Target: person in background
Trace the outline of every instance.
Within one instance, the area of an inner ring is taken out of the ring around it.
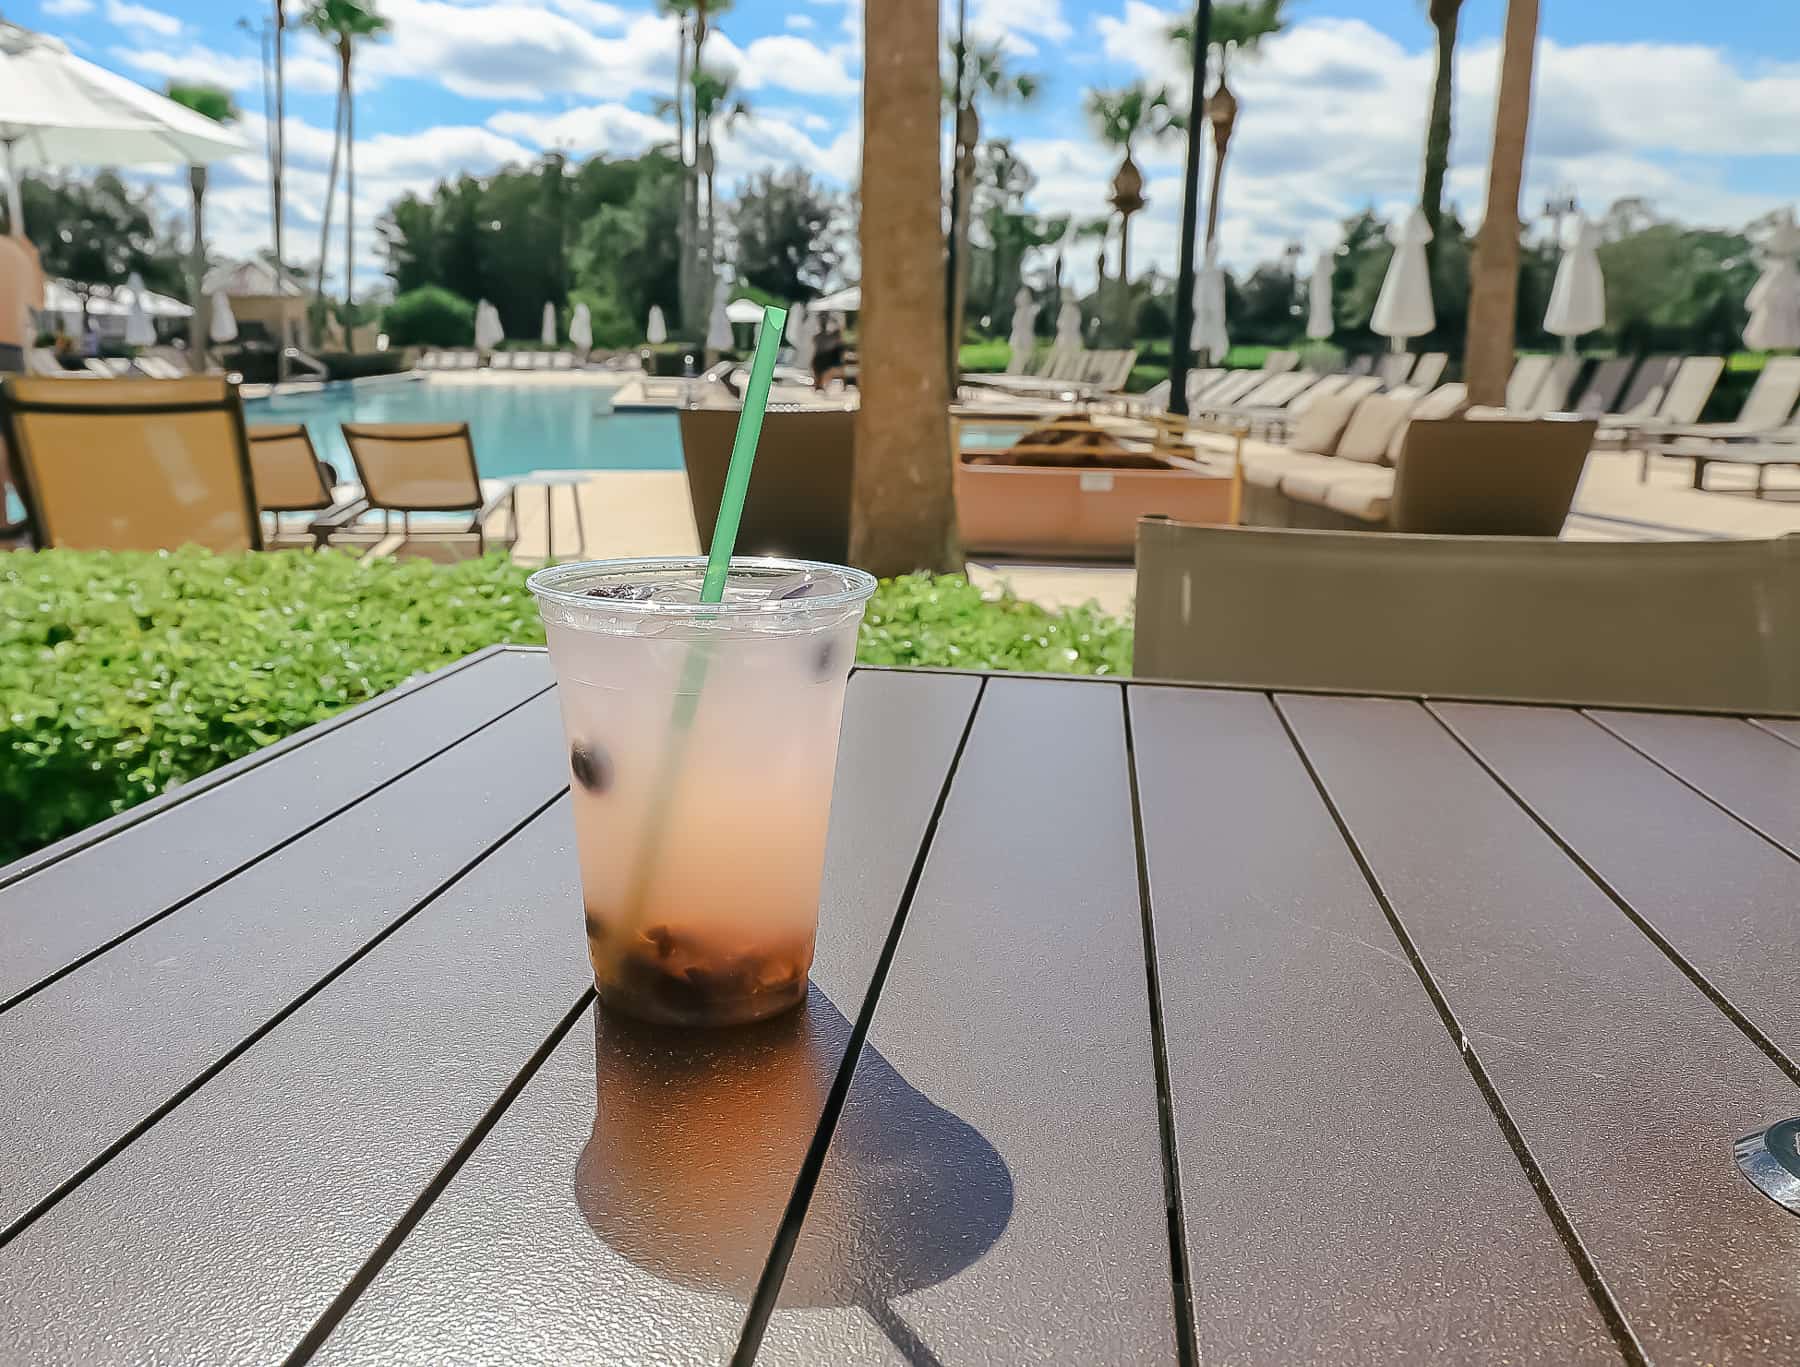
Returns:
[[[815,339],[812,363],[816,390],[825,390],[834,378],[840,382],[844,379],[845,341],[834,314],[827,314],[821,319]]]
[[[33,343],[31,311],[42,307],[43,279],[37,250],[27,239],[14,235],[0,236],[0,374],[24,372],[25,349]]]

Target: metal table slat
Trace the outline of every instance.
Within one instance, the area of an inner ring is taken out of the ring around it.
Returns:
[[[1199,1360],[1252,1364],[1619,1362],[1619,1351],[1568,1253],[1264,695],[1132,686],[1130,696]]]
[[[1800,998],[1793,968],[1800,958],[1800,865],[1591,721],[1570,710],[1434,703],[1434,710],[1709,986],[1790,1060],[1800,1061]]]
[[[758,1363],[1036,1361],[1149,1363],[1176,1359],[1176,1340],[1161,1146],[1120,690],[1110,685],[995,679],[988,683],[766,1335]]]
[[[633,1360],[666,1364],[716,1364],[729,1355],[843,1050],[980,684],[975,678],[858,672],[851,682],[839,759],[811,1001],[806,1012],[742,1033],[643,1031],[602,1013],[576,1026],[320,1347],[318,1364],[554,1364]],[[597,1125],[596,1076],[606,1094],[633,1099],[615,1124]],[[674,1091],[662,1087],[661,1069],[680,1069]],[[656,1224],[672,1211],[681,1237]],[[580,962],[579,940],[570,941],[569,959]]]
[[[1758,728],[1775,735],[1792,745],[1800,747],[1800,719],[1763,718],[1752,719],[1754,725]]]
[[[567,800],[556,803],[357,962],[27,1230],[4,1251],[9,1289],[0,1312],[0,1358],[16,1361],[221,1363],[282,1361],[467,1138],[544,1042],[569,1020],[592,980],[580,951],[581,921]]]
[[[1790,1364],[1800,1357],[1800,1309],[1783,1272],[1800,1258],[1800,1222],[1752,1189],[1735,1170],[1729,1147],[1739,1135],[1800,1108],[1800,1092],[1552,842],[1422,706],[1370,699],[1281,697],[1299,740],[1467,1037],[1471,1059],[1481,1067],[1631,1331],[1652,1361]]]
[[[10,1106],[0,1117],[0,1224],[7,1226],[165,1106],[316,984],[556,794],[568,779],[554,694],[534,699],[360,805],[0,1015],[0,1073],[10,1078]]]
[[[1590,715],[1794,856],[1800,859],[1800,750],[1757,728],[1733,718],[1594,710]]]
[[[497,654],[408,691],[390,705],[312,729],[305,744],[169,807],[151,819],[126,826],[97,844],[0,887],[0,926],[4,927],[6,953],[0,957],[0,1004],[128,933],[323,820],[329,818],[551,683],[543,658],[519,653]]]

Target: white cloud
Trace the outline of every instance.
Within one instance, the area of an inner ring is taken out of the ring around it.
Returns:
[[[91,12],[95,6],[95,0],[42,0],[42,8],[45,14],[58,17],[71,17],[78,16]]]
[[[811,95],[852,97],[860,94],[860,81],[848,68],[842,51],[823,49],[810,40],[789,34],[758,37],[740,52],[721,41],[722,64],[734,65],[739,83],[746,89],[779,88]]]
[[[625,25],[627,16],[624,10],[603,0],[549,0],[553,7],[575,20],[602,28],[619,28]]]
[[[674,125],[616,103],[577,107],[551,117],[520,111],[503,111],[488,119],[488,126],[501,134],[509,134],[541,148],[567,148],[582,156],[600,153],[613,157],[635,156],[658,144],[674,142]]]
[[[1060,44],[1072,37],[1073,30],[1062,13],[1061,0],[976,0],[969,10],[969,29],[972,36],[982,41],[999,43],[1007,50],[1021,56],[1036,55],[1039,49],[1033,38]],[[945,32],[953,32],[947,19]]]
[[[115,46],[108,51],[111,59],[137,70],[173,79],[201,81],[223,85],[236,92],[254,92],[259,103],[262,77],[260,58],[254,55],[223,53],[199,43],[176,50]],[[333,93],[337,87],[336,60],[299,45],[290,47],[284,68],[285,84],[290,92],[311,93]],[[358,90],[366,89],[369,83],[362,74],[355,79]]]
[[[182,25],[179,19],[162,11],[123,0],[107,0],[105,12],[108,21],[119,26],[135,29],[165,37],[172,37],[181,33]]]
[[[814,29],[816,25],[814,20],[810,16],[803,14],[789,14],[784,21],[785,28],[795,31],[805,31]]]

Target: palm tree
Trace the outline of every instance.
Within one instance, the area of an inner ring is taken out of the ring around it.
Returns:
[[[1234,53],[1255,51],[1263,39],[1284,29],[1286,21],[1284,0],[1230,0],[1212,6],[1209,33],[1209,48],[1216,56],[1218,82],[1206,101],[1206,118],[1211,125],[1214,145],[1214,164],[1210,187],[1205,242],[1210,247],[1216,238],[1225,158],[1239,106],[1226,81],[1229,59]],[[1173,25],[1169,36],[1181,45],[1190,62],[1193,56],[1194,35],[1191,24],[1183,22]]]
[[[702,134],[698,105],[704,45],[715,18],[730,9],[732,0],[658,0],[659,11],[678,18],[678,52],[674,101],[657,106],[665,113],[672,107],[677,122],[678,152],[683,171],[683,195],[680,222],[681,248],[677,282],[677,299],[681,325],[688,331],[704,327],[712,296],[710,252],[703,243],[700,226],[700,149]],[[694,146],[690,149],[687,134],[690,120],[694,129]]]
[[[1454,55],[1462,0],[1425,0],[1429,19],[1436,33],[1436,66],[1425,149],[1421,197],[1421,207],[1433,235],[1427,252],[1435,264],[1440,234],[1443,190],[1451,144]]]
[[[1103,143],[1122,151],[1122,160],[1112,183],[1111,201],[1120,218],[1119,281],[1128,285],[1129,217],[1147,204],[1142,194],[1144,179],[1134,160],[1134,143],[1141,137],[1158,140],[1184,125],[1165,88],[1152,89],[1139,82],[1115,91],[1091,90],[1086,101],[1085,109]]]
[[[693,77],[693,95],[696,124],[696,161],[705,187],[705,223],[703,235],[704,252],[710,274],[716,244],[714,130],[719,127],[728,128],[740,120],[750,117],[751,110],[747,101],[735,93],[733,75],[728,72],[702,68],[695,71]]]
[[[204,227],[204,200],[208,184],[208,171],[206,165],[194,164],[189,169],[192,204],[192,239],[189,264],[190,298],[193,308],[189,331],[190,356],[197,358],[203,355],[206,342],[205,313],[202,296],[206,262]],[[167,96],[177,103],[217,123],[224,124],[235,121],[240,115],[229,92],[213,85],[171,82],[167,86]]]
[[[1538,0],[1509,0],[1506,14],[1485,211],[1470,270],[1470,287],[1464,370],[1469,400],[1476,405],[1504,404],[1506,384],[1513,363],[1521,231],[1518,204],[1530,112],[1532,75],[1538,22]]]
[[[389,22],[376,11],[376,0],[309,0],[301,21],[335,47],[339,62],[336,126],[330,176],[321,230],[321,247],[316,291],[322,298],[334,193],[341,150],[346,169],[345,204],[345,252],[344,318],[347,347],[354,348],[353,293],[354,255],[354,99],[352,84],[353,53],[356,39],[377,37],[389,30]]]
[[[968,275],[971,201],[976,149],[982,138],[978,103],[985,98],[997,103],[1033,100],[1040,85],[1035,75],[1010,71],[998,44],[969,46],[958,43],[951,46],[954,77],[948,95],[953,109],[954,131],[950,302],[948,311],[949,358],[954,376],[962,337]]]
[[[939,44],[938,4],[878,2],[864,6],[864,111],[859,238],[862,264],[861,403],[856,422],[857,471],[852,493],[850,559],[879,575],[961,569],[962,559],[957,539],[948,420],[949,370],[942,342],[945,316],[940,148],[942,83],[934,64]]]

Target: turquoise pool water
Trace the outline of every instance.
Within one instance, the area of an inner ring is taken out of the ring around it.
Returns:
[[[683,467],[677,418],[669,413],[612,413],[609,390],[584,384],[441,384],[425,380],[371,385],[333,384],[318,392],[273,396],[244,403],[248,423],[303,422],[320,456],[334,465],[341,479],[354,479],[354,468],[338,430],[341,422],[469,422],[481,475],[491,477],[521,476],[535,470],[566,469],[671,470]]]

